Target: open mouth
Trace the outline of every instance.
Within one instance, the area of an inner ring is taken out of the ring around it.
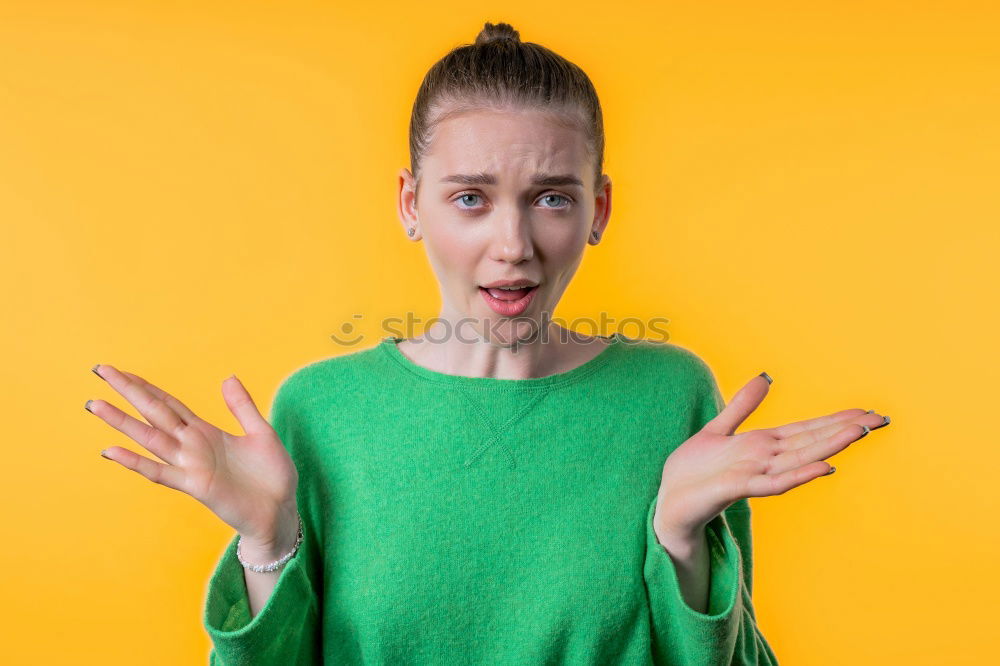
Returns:
[[[495,299],[503,301],[514,302],[526,296],[530,292],[538,287],[523,287],[515,289],[505,288],[488,288],[480,287],[481,290],[486,292]]]
[[[532,287],[522,287],[517,289],[489,288],[479,287],[479,290],[487,304],[497,313],[506,316],[515,316],[522,313],[530,304],[537,289],[537,285]]]

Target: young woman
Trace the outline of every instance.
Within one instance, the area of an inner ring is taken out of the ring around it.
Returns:
[[[172,395],[132,374],[101,363],[93,369],[141,413],[149,426],[102,400],[87,401],[92,412],[164,461],[160,463],[116,445],[102,454],[151,480],[195,497],[237,531],[210,580],[204,618],[215,664],[757,664],[778,663],[754,620],[749,497],[776,496],[835,470],[825,460],[889,420],[871,410],[849,409],[788,425],[733,434],[767,395],[771,380],[765,372],[752,379],[725,405],[709,367],[694,353],[670,343],[615,335],[574,336],[550,319],[588,244],[597,246],[611,214],[611,181],[602,171],[604,138],[600,103],[589,79],[578,67],[538,44],[521,42],[511,25],[487,23],[473,44],[454,49],[430,69],[417,95],[410,126],[411,170],[401,171],[398,210],[408,239],[424,242],[443,297],[440,316],[421,338],[386,337],[372,347],[308,364],[287,376],[277,391],[268,424],[235,376],[222,384],[225,401],[247,434],[233,435],[205,422]]]

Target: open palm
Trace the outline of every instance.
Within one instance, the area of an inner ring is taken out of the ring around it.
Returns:
[[[154,482],[188,494],[204,504],[225,522],[248,539],[273,540],[277,524],[295,514],[295,494],[298,478],[295,466],[275,431],[263,417],[241,382],[234,376],[222,383],[223,395],[227,405],[247,434],[241,436],[226,432],[200,418],[176,398],[132,373],[121,371],[108,364],[99,364],[92,369],[127,400],[149,423],[144,423],[104,400],[89,400],[86,408],[109,425],[132,439],[164,462],[156,461],[119,446],[108,447],[101,454]]]
[[[672,452],[664,464],[654,521],[658,534],[694,535],[730,505],[743,498],[778,495],[828,473],[832,469],[825,459],[839,452],[872,430],[888,424],[890,419],[872,411],[850,409],[777,427],[754,430],[738,434],[733,433],[761,403],[768,393],[770,382],[762,375],[758,375],[741,388],[726,407],[697,433]]]

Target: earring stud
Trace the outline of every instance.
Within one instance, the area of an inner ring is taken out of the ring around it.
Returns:
[[[415,232],[415,228],[411,227],[407,230],[408,236],[412,237],[413,236]]]

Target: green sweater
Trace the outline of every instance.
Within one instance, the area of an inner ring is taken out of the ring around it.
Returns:
[[[590,361],[569,371],[540,378],[502,379],[448,375],[419,366],[401,353],[391,335],[372,347],[306,364],[282,380],[272,404],[270,420],[299,470],[298,503],[305,537],[297,554],[279,571],[277,585],[264,607],[251,619],[243,571],[235,555],[236,537],[228,544],[208,584],[203,622],[212,641],[210,665],[374,664],[567,664],[678,665],[777,664],[777,659],[756,624],[752,601],[751,513],[747,499],[735,503],[706,526],[710,555],[710,604],[705,614],[692,609],[683,599],[672,558],[656,539],[651,520],[666,457],[725,406],[710,368],[691,351],[671,343],[613,335],[611,344]]]

